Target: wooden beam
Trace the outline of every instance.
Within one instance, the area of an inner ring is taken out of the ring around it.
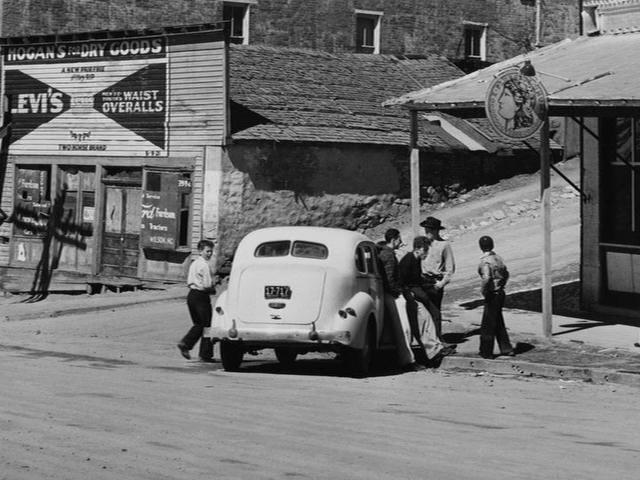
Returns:
[[[410,113],[411,122],[410,127],[410,173],[411,195],[411,227],[414,238],[420,234],[419,228],[420,218],[420,173],[419,160],[418,137],[418,112],[413,109]]]
[[[542,125],[540,139],[540,153],[541,211],[543,234],[542,288],[542,310],[543,332],[545,337],[550,338],[552,334],[552,297],[551,242],[551,200],[550,177],[549,122],[548,117]]]

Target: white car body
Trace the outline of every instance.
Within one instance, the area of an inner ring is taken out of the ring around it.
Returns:
[[[363,234],[342,229],[300,226],[296,227],[274,227],[257,230],[246,235],[238,245],[234,258],[227,290],[221,293],[215,304],[210,334],[213,340],[221,340],[221,354],[224,368],[231,371],[239,367],[244,352],[274,347],[280,361],[293,361],[297,354],[313,351],[334,351],[353,356],[354,372],[365,374],[373,351],[379,346],[382,337],[384,304],[382,276],[379,268],[376,245]]]

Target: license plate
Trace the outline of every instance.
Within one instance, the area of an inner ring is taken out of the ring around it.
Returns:
[[[289,286],[265,286],[264,295],[266,299],[290,299],[292,294],[291,290]]]

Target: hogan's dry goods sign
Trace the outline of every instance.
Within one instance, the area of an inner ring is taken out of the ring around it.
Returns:
[[[165,37],[140,38],[16,46],[4,46],[3,51],[5,83],[12,120],[11,152],[19,154],[133,156],[167,156],[167,46]]]
[[[538,79],[534,76],[524,76],[518,67],[512,67],[499,72],[488,87],[485,103],[485,107],[487,118],[494,128],[501,136],[513,140],[522,140],[532,137],[538,131],[546,117],[547,109],[546,91]]]

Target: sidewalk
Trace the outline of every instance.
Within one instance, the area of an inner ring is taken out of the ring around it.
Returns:
[[[482,306],[469,310],[453,305],[442,313],[444,318],[452,321],[443,323],[443,335],[445,340],[457,344],[457,354],[445,358],[439,368],[451,370],[470,370],[501,375],[539,376],[569,380],[590,381],[596,383],[619,383],[640,387],[640,348],[633,346],[638,340],[640,328],[633,326],[559,315],[554,315],[552,322],[552,338],[547,340],[543,334],[541,312],[515,309],[505,309],[504,314],[509,335],[517,353],[515,357],[497,357],[493,360],[483,359],[478,355],[479,341],[479,329],[482,313]],[[494,353],[498,353],[496,345]]]
[[[182,285],[169,286],[164,289],[155,289],[131,291],[116,293],[111,291],[104,293],[89,295],[85,293],[71,294],[52,294],[39,301],[31,301],[28,294],[13,295],[8,293],[0,294],[0,321],[12,321],[80,314],[127,307],[136,305],[181,299],[186,299],[187,289]]]
[[[526,376],[537,376],[574,381],[588,381],[596,383],[614,383],[640,387],[640,348],[633,346],[638,340],[640,328],[633,326],[566,316],[553,315],[552,339],[546,339],[542,333],[542,321],[540,312],[515,309],[505,309],[505,321],[512,341],[518,353],[515,357],[498,357],[492,360],[483,359],[477,354],[479,342],[478,330],[483,308],[466,309],[456,304],[445,308],[442,316],[451,322],[443,322],[443,336],[446,341],[457,344],[457,353],[444,358],[438,368],[445,370],[475,371],[479,374]],[[185,287],[181,286],[171,286],[161,290],[145,290],[117,293],[65,295],[53,294],[41,301],[28,302],[28,295],[0,295],[0,322],[62,316],[123,308],[148,303],[182,300],[186,297]]]

